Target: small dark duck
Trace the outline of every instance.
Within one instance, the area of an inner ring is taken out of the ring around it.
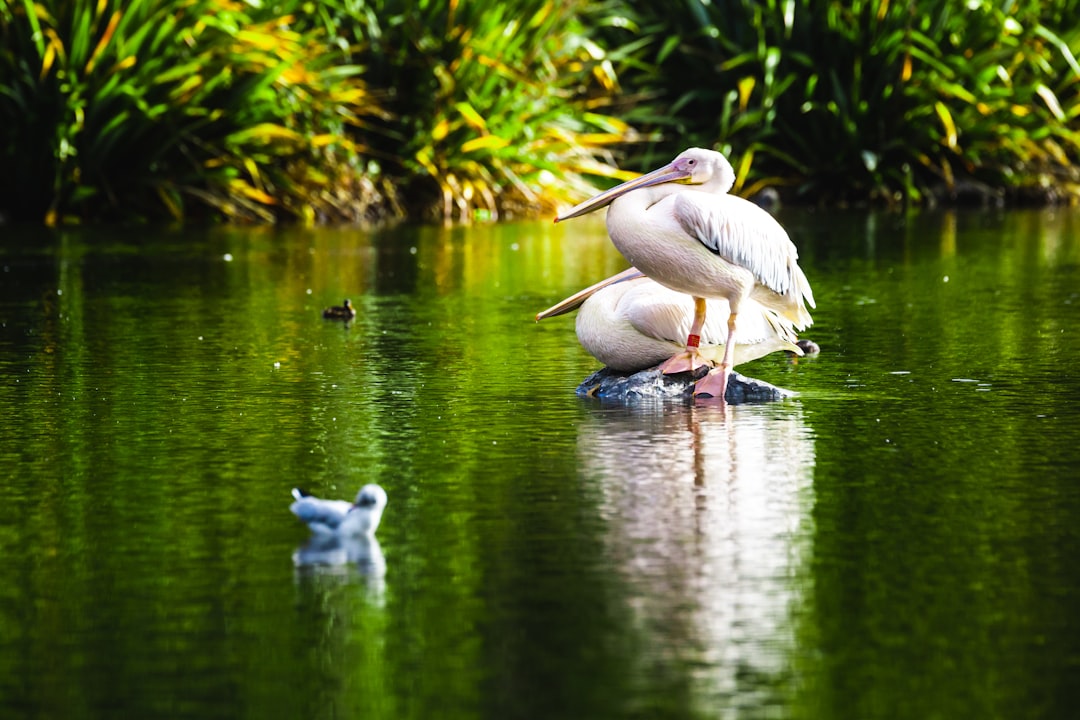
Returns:
[[[322,314],[324,318],[338,320],[351,320],[356,316],[356,312],[349,299],[344,299],[344,306],[334,306],[324,309]]]

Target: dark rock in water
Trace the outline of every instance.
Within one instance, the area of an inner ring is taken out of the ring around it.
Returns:
[[[708,368],[700,368],[695,374],[685,373],[666,375],[653,368],[630,374],[618,372],[605,367],[586,378],[577,388],[576,394],[581,397],[593,397],[608,401],[623,402],[646,398],[691,398],[695,381],[708,372]],[[724,400],[729,404],[737,404],[771,402],[793,397],[796,393],[772,385],[768,383],[731,372]]]

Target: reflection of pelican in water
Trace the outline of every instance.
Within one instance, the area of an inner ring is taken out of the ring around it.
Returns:
[[[586,351],[606,366],[621,372],[634,372],[656,366],[682,350],[695,318],[694,297],[667,288],[645,276],[633,267],[573,295],[536,316],[537,321],[577,309],[576,330],[579,341]],[[797,339],[792,321],[748,298],[742,302],[739,318],[739,332],[732,357],[732,365],[743,364],[780,349],[802,356],[804,351],[794,343]],[[705,300],[708,310],[700,330],[699,356],[710,363],[718,363],[723,359],[728,332],[729,304],[723,297]]]
[[[643,645],[652,650],[641,658],[643,677],[663,673],[668,663],[692,664],[702,669],[695,674],[694,697],[710,715],[728,715],[716,706],[737,696],[740,709],[778,702],[767,694],[791,682],[795,632],[792,611],[800,605],[805,583],[814,464],[814,443],[798,406],[730,406],[726,412],[703,412],[701,408],[639,407],[597,411],[579,426],[578,445],[583,475],[598,486],[602,497],[599,508],[607,523],[606,556],[622,579]]]

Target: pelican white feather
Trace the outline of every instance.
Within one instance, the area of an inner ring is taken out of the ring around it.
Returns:
[[[736,266],[747,268],[754,274],[756,281],[772,291],[784,297],[797,309],[803,296],[811,307],[815,307],[812,291],[805,275],[797,263],[798,253],[783,227],[766,211],[756,205],[736,196],[724,195],[710,195],[698,192],[677,194],[673,199],[675,216],[686,233],[694,237],[712,252]],[[803,329],[812,323],[808,313],[801,313],[796,309],[798,328]]]
[[[666,288],[632,268],[579,292],[537,315],[537,320],[557,315],[579,306],[576,322],[576,334],[583,348],[607,367],[623,372],[634,372],[655,366],[679,352],[691,328],[694,315],[694,300],[689,296]],[[742,307],[740,330],[733,356],[733,366],[744,363],[782,349],[802,356],[802,350],[794,344],[797,338],[791,322],[752,300],[746,300]],[[701,331],[700,354],[709,361],[722,360],[727,335],[728,305],[725,299],[709,299],[706,319]]]
[[[697,383],[697,392],[723,397],[736,345],[736,321],[746,301],[750,299],[790,320],[799,330],[813,323],[806,306],[815,307],[812,291],[803,271],[798,267],[798,251],[778,222],[771,215],[747,200],[728,194],[736,178],[730,164],[719,152],[692,147],[663,167],[584,201],[557,218],[557,222],[610,205],[607,220],[608,235],[625,258],[649,277],[673,290],[691,295],[695,300],[695,316],[684,350],[662,366],[665,373],[691,370],[701,364],[700,335],[706,320],[706,299],[726,299],[729,308],[727,348],[718,369]]]

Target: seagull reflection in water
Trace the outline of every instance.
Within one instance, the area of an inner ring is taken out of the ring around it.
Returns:
[[[298,567],[328,567],[354,565],[365,576],[380,577],[384,575],[386,570],[386,562],[378,540],[374,536],[352,537],[342,537],[334,535],[313,535],[307,542],[297,548],[293,555],[293,562]]]
[[[795,670],[792,659],[796,650],[797,611],[803,604],[809,562],[815,453],[813,436],[797,404],[719,408],[675,407],[660,404],[598,410],[579,426],[578,454],[583,474],[599,488],[598,510],[605,520],[604,553],[627,588],[625,603],[631,611],[633,629],[658,658],[677,658],[700,665],[695,696],[707,703],[721,697],[766,706],[777,698],[765,697]]]

